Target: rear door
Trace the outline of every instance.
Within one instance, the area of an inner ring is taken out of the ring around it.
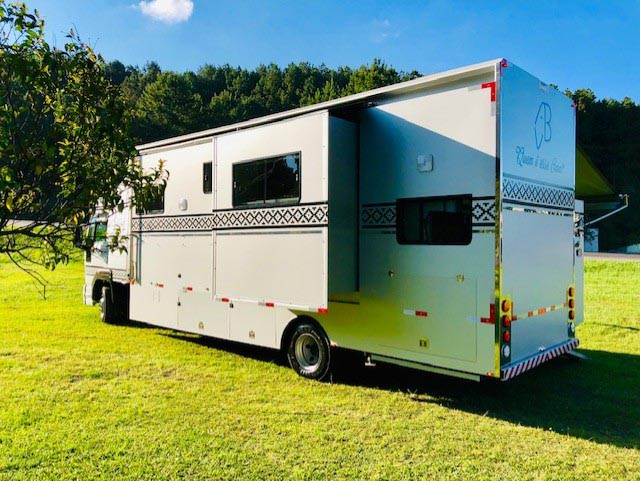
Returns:
[[[516,361],[566,340],[568,336],[567,324],[566,295],[568,287],[574,283],[573,226],[575,174],[575,118],[571,99],[511,63],[502,68],[500,108],[501,207],[502,229],[502,295],[512,297],[514,315],[518,318],[511,326],[511,361]]]

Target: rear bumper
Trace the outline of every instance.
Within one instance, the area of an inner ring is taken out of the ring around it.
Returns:
[[[578,339],[572,339],[548,348],[538,353],[513,363],[506,365],[501,368],[501,380],[505,381],[513,378],[525,372],[538,366],[543,363],[577,348],[579,341]]]

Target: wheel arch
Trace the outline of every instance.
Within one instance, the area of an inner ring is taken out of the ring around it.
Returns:
[[[102,294],[101,292],[103,287],[106,286],[112,288],[112,278],[110,272],[97,272],[94,276],[92,282],[92,300],[97,303],[100,299]]]
[[[289,321],[282,333],[280,341],[280,349],[282,352],[286,352],[291,337],[297,326],[305,322],[310,323],[317,327],[330,343],[330,339],[326,331],[320,323],[314,318],[309,315],[305,314],[300,314]]]

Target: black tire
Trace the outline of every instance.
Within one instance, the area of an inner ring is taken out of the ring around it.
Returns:
[[[129,286],[120,284],[114,284],[114,299],[115,305],[117,309],[117,319],[119,323],[124,324],[128,324],[130,321],[130,314],[129,309],[130,297],[130,293]]]
[[[101,290],[101,297],[99,301],[100,313],[100,319],[104,322],[108,324],[114,324],[116,321],[116,307],[112,295],[111,287],[107,286],[103,286]]]
[[[287,348],[287,357],[289,364],[293,370],[303,377],[319,381],[325,379],[331,370],[331,351],[328,338],[324,332],[316,325],[310,322],[303,322],[296,326],[291,335]]]

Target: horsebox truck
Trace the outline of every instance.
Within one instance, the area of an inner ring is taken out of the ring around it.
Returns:
[[[578,347],[575,329],[583,317],[582,203],[575,199],[575,107],[569,98],[503,58],[285,112],[139,146],[137,159],[146,170],[162,164],[169,176],[162,195],[149,205],[113,213],[97,212],[85,232],[88,242],[84,294],[85,304],[99,303],[102,319],[108,323],[124,318],[176,330],[282,350],[293,369],[306,378],[323,379],[330,373],[336,347],[362,352],[366,361],[388,363],[475,380],[485,377],[507,380]],[[111,250],[104,239],[117,232],[125,249]]]

